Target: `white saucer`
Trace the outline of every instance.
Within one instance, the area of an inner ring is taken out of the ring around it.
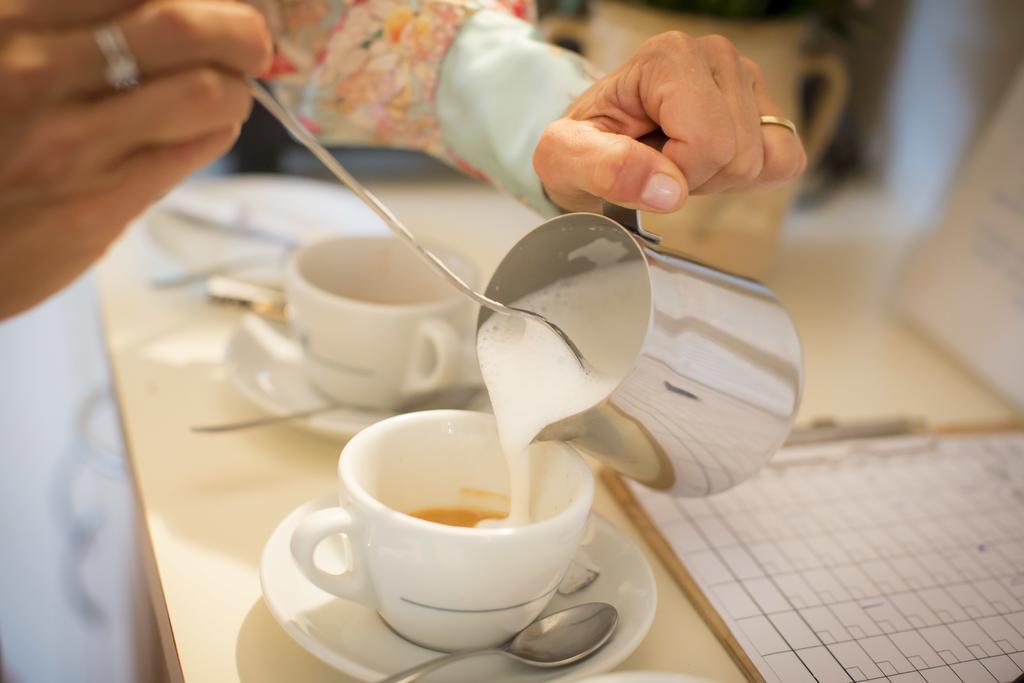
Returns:
[[[385,234],[387,230],[380,219],[353,194],[336,183],[274,175],[241,175],[192,182],[175,191],[235,202],[264,217],[263,225],[270,232],[301,244],[321,234]],[[237,236],[163,209],[158,203],[147,215],[145,222],[148,235],[159,250],[179,267],[192,273],[235,263],[253,264],[231,269],[231,275],[269,286],[280,286],[282,268],[286,252],[280,244]]]
[[[260,574],[263,597],[274,617],[299,645],[331,666],[361,680],[376,680],[440,655],[411,643],[394,634],[374,612],[360,605],[331,596],[309,583],[298,569],[289,551],[290,537],[299,520],[315,510],[337,504],[335,495],[327,495],[305,504],[288,515],[273,532],[263,551]],[[531,683],[543,681],[575,681],[613,668],[633,652],[647,634],[655,614],[657,599],[654,576],[641,551],[608,521],[594,513],[591,518],[591,529],[584,545],[591,560],[600,568],[601,576],[589,586],[569,596],[556,595],[546,612],[553,612],[576,604],[595,601],[611,603],[619,610],[620,624],[611,641],[593,656],[572,666],[554,670],[535,669],[495,656],[473,658],[451,668],[452,677],[443,680],[474,682]],[[317,556],[324,565],[344,566],[342,539],[325,540]]]
[[[224,356],[229,381],[243,396],[268,413],[278,415],[314,408],[328,402],[308,381],[301,365],[301,349],[283,327],[272,324],[252,314],[246,314],[230,338]],[[326,435],[347,439],[364,428],[395,413],[354,408],[340,408],[333,411],[291,421],[293,425]],[[486,411],[490,410],[485,391],[462,406],[431,406],[439,408],[447,407]]]

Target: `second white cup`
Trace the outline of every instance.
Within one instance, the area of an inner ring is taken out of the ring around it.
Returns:
[[[340,236],[318,240],[297,250],[286,267],[285,286],[292,325],[303,350],[305,371],[311,383],[327,396],[351,406],[393,410],[410,397],[474,382],[473,336],[475,308],[406,245],[393,237]],[[472,286],[477,284],[477,273],[468,261],[446,250],[434,249],[452,269]]]

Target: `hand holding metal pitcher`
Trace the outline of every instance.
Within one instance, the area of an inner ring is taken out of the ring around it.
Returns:
[[[709,495],[732,487],[757,472],[786,440],[798,410],[803,386],[802,352],[793,322],[774,294],[761,283],[713,268],[662,248],[658,237],[643,230],[637,212],[606,204],[604,214],[572,213],[547,221],[522,238],[500,263],[487,288],[486,295],[510,303],[562,279],[601,269],[627,270],[628,286],[622,288],[621,296],[632,296],[625,319],[603,316],[599,309],[566,329],[588,359],[608,359],[610,367],[625,368],[616,389],[599,404],[548,427],[538,438],[565,440],[638,482],[685,496]],[[481,326],[493,313],[483,309],[477,323]]]

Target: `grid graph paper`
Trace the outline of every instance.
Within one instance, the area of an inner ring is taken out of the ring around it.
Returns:
[[[631,483],[627,486],[767,683],[890,681],[897,683],[1007,683],[1024,674],[1024,433],[882,439],[783,450],[768,468],[750,481],[724,493],[705,498],[678,498]]]

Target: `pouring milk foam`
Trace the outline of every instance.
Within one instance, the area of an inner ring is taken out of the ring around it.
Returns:
[[[638,277],[636,268],[643,266],[634,262],[599,268],[556,282],[515,302],[515,306],[536,312],[557,323],[581,349],[589,367],[585,372],[562,340],[542,324],[518,317],[492,315],[479,329],[476,348],[481,372],[494,410],[500,442],[508,464],[510,489],[510,512],[505,520],[485,520],[481,525],[517,526],[530,523],[530,490],[529,445],[546,426],[587,410],[607,397],[631,369],[633,357],[621,349],[637,348],[646,326],[637,325],[637,304],[647,300],[644,277]],[[594,341],[595,330],[599,330],[601,339]],[[598,315],[605,323],[595,325]]]

